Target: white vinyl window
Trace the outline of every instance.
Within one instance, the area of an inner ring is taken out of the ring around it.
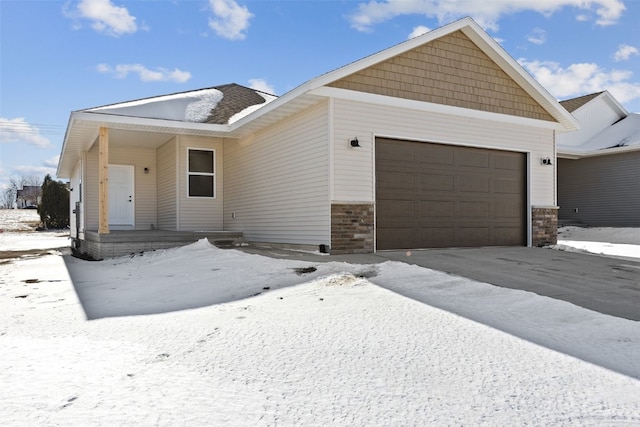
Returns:
[[[194,197],[215,198],[215,151],[203,149],[188,149],[188,165],[187,169],[188,173],[187,188],[189,197]]]

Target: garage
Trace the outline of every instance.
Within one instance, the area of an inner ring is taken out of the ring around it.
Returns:
[[[526,154],[515,152],[433,143],[377,138],[375,143],[376,203],[376,246],[378,250],[393,249],[495,246],[526,246]]]

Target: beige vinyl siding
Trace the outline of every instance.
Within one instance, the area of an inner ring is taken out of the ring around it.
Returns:
[[[556,120],[461,31],[457,31],[344,78],[329,85],[338,88],[446,105],[550,121]]]
[[[322,103],[253,136],[239,141],[225,140],[225,229],[244,232],[246,238],[253,241],[315,245],[330,243],[330,209],[328,191],[329,184],[328,104]]]
[[[450,115],[440,113],[420,111],[335,99],[334,104],[334,178],[333,198],[337,201],[374,201],[374,182],[373,175],[374,137],[378,136],[402,139],[489,148],[501,150],[524,152],[529,154],[530,203],[534,205],[549,206],[555,205],[554,182],[554,167],[541,165],[540,158],[554,156],[554,135],[551,129]],[[349,147],[348,141],[357,135],[362,147],[353,149]]]
[[[134,165],[135,215],[135,229],[141,230],[150,229],[153,223],[154,227],[157,223],[156,209],[157,205],[156,182],[156,149],[110,145],[109,150],[109,164],[126,165]],[[95,143],[87,154],[86,186],[85,191],[86,199],[84,204],[86,212],[86,230],[97,230],[98,226],[98,147]],[[149,168],[148,175],[143,172],[145,167]]]
[[[559,219],[580,222],[588,226],[640,227],[640,152],[634,152],[583,158],[578,160],[558,159],[558,181]]]
[[[210,231],[223,230],[223,147],[222,140],[218,139],[189,136],[178,136],[178,172],[177,176],[178,182],[178,229],[182,231]],[[187,186],[187,171],[188,149],[215,150],[215,198],[188,197]]]
[[[169,230],[177,230],[177,170],[176,166],[177,160],[177,143],[175,138],[172,139],[157,149],[157,166],[158,172],[157,177],[158,199],[157,205],[158,225],[158,229]]]

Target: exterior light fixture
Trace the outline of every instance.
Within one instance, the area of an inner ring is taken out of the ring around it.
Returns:
[[[147,174],[149,173],[149,168],[147,167],[144,168],[144,173]]]
[[[541,161],[543,165],[551,166],[552,165],[552,161],[550,157],[545,157],[547,158],[542,158]]]
[[[361,147],[357,138],[358,137],[354,137],[350,142],[350,146],[353,148],[357,147]]]

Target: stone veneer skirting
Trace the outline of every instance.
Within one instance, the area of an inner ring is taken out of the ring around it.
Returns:
[[[540,246],[553,245],[557,244],[558,209],[557,207],[532,207],[532,246]]]
[[[370,203],[335,203],[331,205],[331,246],[330,250],[331,254],[362,253],[370,253],[374,251],[374,205]]]

